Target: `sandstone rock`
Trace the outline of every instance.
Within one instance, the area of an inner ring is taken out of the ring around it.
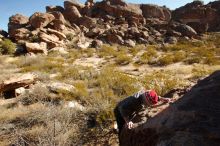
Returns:
[[[142,4],[141,7],[143,15],[146,18],[157,18],[161,20],[168,21],[171,19],[171,13],[169,9],[164,7],[160,7],[156,5],[144,4]]]
[[[5,31],[1,29],[0,30],[0,35],[2,35],[4,37],[8,37],[8,33]]]
[[[77,48],[82,49],[87,49],[91,44],[91,43],[87,41],[82,41],[84,42],[80,41],[76,44],[76,46]]]
[[[220,71],[216,71],[215,73],[204,79],[198,82],[198,84],[196,85],[182,97],[172,104],[154,116],[149,119],[145,124],[134,129],[128,130],[127,128],[123,129],[121,136],[121,146],[138,146],[136,145],[144,146],[149,145],[154,146],[179,145],[183,144],[190,145],[208,145],[218,146],[219,142],[215,140],[220,138],[220,132],[218,129],[220,128],[219,121],[220,123],[219,114],[220,109],[219,102],[220,96],[219,92],[220,82]]]
[[[93,40],[91,44],[91,47],[98,48],[102,47],[103,43],[101,40]]]
[[[75,7],[79,10],[80,14],[81,12],[84,7],[84,5],[80,3],[76,0],[73,0],[69,1],[64,1],[64,8],[67,9],[72,8],[70,7]]]
[[[51,83],[47,85],[47,87],[50,91],[58,93],[61,91],[75,92],[76,90],[77,89],[73,86],[72,85],[59,82],[51,82]]]
[[[103,18],[104,20],[108,20],[110,19],[105,16],[112,16],[116,18],[120,17],[127,18],[133,17],[138,19],[141,23],[143,21],[142,10],[141,10],[139,5],[131,4],[127,4],[123,6],[115,4],[114,3],[114,2],[118,3],[117,2],[123,3],[124,2],[119,0],[115,0],[113,1],[106,1],[96,2],[94,6],[93,5],[92,16],[93,16],[97,18]]]
[[[87,37],[94,38],[98,36],[104,32],[104,30],[96,27],[97,28],[94,28],[90,30],[89,31],[89,32],[85,34]]]
[[[52,12],[61,12],[61,14],[64,10],[64,8],[60,6],[46,6],[46,11],[47,13]]]
[[[66,21],[62,13],[60,12],[55,11],[50,13],[55,17],[55,20],[60,20],[64,25],[66,22]],[[53,22],[54,22],[54,21],[53,20]]]
[[[36,79],[36,77],[32,74],[28,73],[28,74],[17,75],[11,78],[5,80],[1,83],[0,84],[0,93],[11,91],[12,91],[18,88],[22,87],[26,87],[34,83]]]
[[[180,37],[182,34],[179,32],[177,32],[173,30],[168,30],[166,33],[167,37],[168,36]]]
[[[127,6],[127,3],[122,0],[109,0],[111,5],[118,5],[123,6]]]
[[[130,40],[125,40],[124,44],[129,47],[135,47],[136,44],[133,40],[129,39]]]
[[[114,34],[107,34],[106,38],[109,43],[112,44],[122,44],[120,45],[124,44],[124,41],[122,37],[118,35]]]
[[[42,41],[47,43],[47,45],[48,49],[55,48],[53,47],[63,46],[63,44],[64,46],[63,41],[59,41],[59,38],[55,35],[52,34],[50,35],[46,33],[42,32],[40,32],[39,35],[39,39]]]
[[[36,28],[34,29],[38,28],[41,28],[45,27],[56,18],[51,14],[47,13],[35,12],[37,13],[35,13],[31,16],[29,20],[32,27]]]
[[[209,27],[208,23],[193,22],[190,22],[186,24],[188,25],[194,29],[198,34],[203,34],[207,32],[209,28]]]
[[[181,24],[179,24],[175,29],[175,31],[179,32],[184,36],[190,37],[191,38],[197,35],[197,33],[194,29],[187,25]]]
[[[61,54],[68,54],[68,53],[65,48],[61,47],[56,47],[51,49],[50,48],[49,53],[52,52],[59,52]]]
[[[70,7],[65,7],[64,13],[63,13],[65,18],[71,23],[75,23],[78,18],[82,17],[80,13],[77,8],[78,7],[72,6]]]
[[[178,38],[172,36],[170,37],[165,38],[165,43],[174,44],[176,44],[178,40],[176,39]]]
[[[66,35],[58,31],[48,28],[47,31],[48,33],[56,35],[59,39],[59,40],[63,40],[66,39]]]
[[[25,45],[28,52],[37,53],[43,53],[47,55],[47,44],[43,42],[39,43],[30,43],[26,42]]]
[[[63,22],[63,21],[56,19],[53,21],[53,28],[58,31],[63,31],[67,28],[66,27]]]
[[[15,94],[16,96],[23,95],[25,93],[26,89],[24,87],[20,87],[20,88],[15,89]]]
[[[9,18],[9,22],[8,27],[11,28],[11,27],[16,28],[14,27],[19,28],[26,26],[27,25],[29,21],[28,17],[24,16],[20,14],[15,14],[17,15],[14,15]]]
[[[15,32],[16,30],[26,26],[28,25],[29,21],[28,17],[24,16],[20,14],[15,14],[17,15],[14,15],[9,18],[8,28],[9,38],[10,36],[13,40],[14,38]]]
[[[202,2],[196,1],[193,2],[188,4],[187,4],[184,6],[179,8],[172,12],[173,18],[175,20],[179,21],[192,27],[196,30],[196,31],[201,32],[201,28],[199,27],[206,28],[208,23],[208,30],[211,31],[215,31],[218,24],[220,23],[218,2],[212,2],[206,5],[205,6]],[[195,27],[195,23],[200,24],[196,26]]]
[[[68,108],[73,108],[81,111],[85,110],[85,107],[78,103],[79,102],[74,101],[70,101],[64,106]]]
[[[95,27],[97,22],[96,23],[96,19],[85,16],[86,17],[81,17],[77,19],[76,24],[78,25],[82,25],[86,27],[86,28],[90,28]]]
[[[20,40],[28,40],[30,35],[30,31],[28,29],[24,28],[20,28],[16,29],[11,29],[10,32],[10,38],[11,38],[17,41]]]

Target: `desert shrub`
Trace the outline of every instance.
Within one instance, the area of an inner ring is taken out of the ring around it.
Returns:
[[[29,72],[38,71],[38,72],[40,71],[44,73],[54,73],[58,72],[63,69],[64,66],[63,65],[64,61],[63,58],[58,58],[48,57],[44,58],[46,57],[41,57],[41,59],[37,58],[35,58],[28,60],[25,59],[23,62],[25,62],[20,66],[22,67],[21,70],[23,72]]]
[[[157,57],[158,57],[156,49],[153,47],[148,47],[146,51],[140,56],[138,58],[135,63],[140,65],[141,64],[154,64],[154,59],[155,61]]]
[[[119,53],[118,55],[117,53],[117,57],[115,59],[116,64],[120,65],[124,65],[129,64],[132,60],[131,56],[130,56],[126,54]]]
[[[119,73],[116,69],[109,67],[107,67],[103,69],[98,77],[99,86],[101,87],[103,96],[106,97],[111,97],[105,93],[109,93],[105,91],[110,91],[112,90],[114,95],[118,96],[116,97],[127,96],[132,94],[136,91],[140,89],[140,85],[137,79],[135,78],[120,72]]]
[[[74,87],[76,88],[76,93],[78,96],[78,98],[79,96],[81,100],[85,99],[86,102],[86,98],[89,98],[88,94],[89,96],[88,89],[87,91],[88,86],[85,82],[81,81],[77,81],[79,82],[74,83]]]
[[[75,37],[76,36],[72,33],[68,33],[67,35],[66,33],[66,36],[69,41],[72,41]]]
[[[161,56],[158,60],[158,65],[164,66],[167,65],[174,63],[174,58],[173,54],[168,54]]]
[[[12,41],[8,39],[4,39],[4,40],[0,42],[0,53],[3,54],[11,54],[15,53],[16,47],[16,46]]]
[[[75,67],[72,66],[64,68],[61,72],[60,70],[60,74],[55,78],[59,80],[69,79],[70,78],[75,80],[80,79],[80,75],[81,75],[78,67]]]
[[[200,63],[200,61],[203,59],[201,57],[197,56],[192,56],[188,58],[185,60],[185,63],[189,64]]]
[[[84,50],[82,50],[82,54],[86,54],[87,57],[92,57],[96,51],[95,48],[88,48]]]
[[[48,89],[44,86],[41,84],[36,84],[38,85],[34,85],[31,89],[30,91],[26,91],[26,93],[19,98],[21,103],[24,105],[28,105],[33,104],[39,102],[51,102],[52,98],[50,97],[50,93]]]
[[[143,83],[146,89],[153,89],[157,91],[159,95],[163,95],[169,91],[175,88],[184,86],[186,84],[183,79],[176,77],[175,75],[168,71],[158,71],[148,74],[146,74],[143,79]]]
[[[186,57],[186,53],[182,51],[176,51],[178,52],[174,52],[173,55],[174,59],[173,57],[173,62],[178,62],[183,61]]]
[[[198,79],[206,76],[212,73],[215,69],[212,69],[207,66],[203,65],[198,65],[194,66],[192,70],[192,74],[191,79],[195,80],[199,80]]]
[[[98,56],[101,57],[113,57],[117,56],[117,47],[113,46],[105,45],[103,45],[101,49],[98,50]]]

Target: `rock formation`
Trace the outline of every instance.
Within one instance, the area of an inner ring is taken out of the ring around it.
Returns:
[[[198,84],[196,85],[181,98],[158,114],[151,118],[143,125],[132,130],[123,129],[121,136],[122,146],[152,146],[159,145],[157,146],[178,145],[189,145],[218,146],[220,138],[220,124],[219,126],[220,118],[220,94],[219,90],[220,86],[220,71],[216,71],[215,73],[204,79],[198,82]]]
[[[220,21],[219,17],[220,11],[219,1],[214,2],[204,5],[200,2],[196,1],[179,8],[174,11],[172,11],[167,8],[154,5],[144,4],[134,4],[126,3],[122,0],[106,0],[95,3],[93,0],[88,0],[85,5],[81,4],[76,1],[64,1],[64,8],[60,6],[46,6],[46,13],[35,12],[30,18],[17,14],[9,18],[9,37],[13,40],[19,43],[25,44],[25,42],[34,43],[39,43],[43,42],[47,43],[47,50],[56,47],[64,47],[69,43],[74,43],[67,39],[67,35],[72,36],[72,40],[79,40],[75,43],[75,47],[81,48],[96,46],[94,43],[99,42],[98,44],[108,43],[111,44],[117,44],[129,46],[135,46],[135,44],[144,44],[167,43],[175,43],[180,39],[184,37],[193,38],[207,31],[216,31],[220,29]]]
[[[184,6],[179,8],[172,12],[173,19],[177,21],[179,21],[190,26],[194,28],[197,32],[202,33],[206,32],[207,30],[210,31],[219,31],[220,29],[220,17],[219,19],[220,11],[220,1],[210,2],[209,4],[205,5],[200,1],[195,1],[193,2],[188,4]]]

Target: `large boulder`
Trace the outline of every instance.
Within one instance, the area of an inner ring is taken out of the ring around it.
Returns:
[[[9,38],[10,36],[13,40],[14,38],[15,32],[16,30],[21,28],[27,26],[29,22],[29,18],[20,14],[15,14],[17,15],[14,15],[9,18],[8,28]]]
[[[62,13],[57,11],[52,12],[49,14],[52,14],[55,18],[55,20],[60,20],[64,25],[66,21]]]
[[[47,13],[52,12],[61,12],[61,14],[64,10],[64,8],[60,6],[46,6],[46,11]]]
[[[124,128],[120,136],[121,140],[121,146],[176,146],[180,145],[193,146],[218,146],[220,137],[220,117],[220,94],[219,90],[220,86],[220,71],[216,71],[216,72],[204,79],[198,82],[198,84],[196,85],[182,97],[174,103],[169,106],[149,119],[147,122],[140,126],[130,130],[126,128]]]
[[[147,19],[148,18],[157,18],[164,21],[170,21],[171,17],[171,12],[168,8],[162,7],[155,5],[146,4],[142,4],[141,7],[143,16]]]
[[[48,33],[56,35],[59,39],[59,40],[63,40],[66,39],[66,35],[58,31],[48,28],[47,31]]]
[[[64,1],[64,8],[67,9],[74,7],[78,8],[76,9],[79,10],[80,14],[81,12],[85,6],[86,5],[84,5],[80,3],[76,0],[71,0],[69,1]]]
[[[95,27],[97,22],[95,18],[91,18],[86,16],[85,17],[81,17],[77,19],[76,23],[79,27],[81,25],[87,27],[85,28],[90,28]]]
[[[44,32],[40,32],[39,35],[39,39],[42,41],[47,43],[47,48],[49,49],[60,46],[61,47],[64,45],[62,40],[61,42],[59,39],[60,38],[53,34],[48,34]]]
[[[116,34],[109,34],[111,33],[107,34],[106,39],[108,43],[113,44],[122,44],[120,45],[124,44],[124,41],[122,37]]]
[[[37,43],[32,43],[26,42],[25,44],[27,52],[32,53],[42,53],[47,54],[47,44],[45,42]]]
[[[187,25],[183,24],[179,24],[173,29],[178,32],[179,32],[184,36],[190,37],[191,38],[196,36],[197,34],[197,32],[191,27]]]
[[[46,27],[49,23],[53,21],[55,18],[52,14],[48,13],[45,13],[37,12],[35,13],[31,16],[29,20],[30,20],[30,22],[31,26],[35,28],[35,29],[40,28]]]
[[[11,91],[12,92],[16,89],[22,87],[26,87],[32,84],[36,81],[36,76],[32,74],[28,73],[27,74],[23,74],[15,75],[12,77],[8,79],[6,79],[2,82],[0,84],[0,93],[9,92]]]
[[[71,23],[75,23],[78,18],[82,17],[78,9],[76,8],[78,7],[72,6],[71,7],[69,6],[67,7],[65,7],[64,13],[63,13],[65,18]]]
[[[2,35],[4,37],[8,37],[8,33],[5,31],[1,29],[0,30],[0,35]]]

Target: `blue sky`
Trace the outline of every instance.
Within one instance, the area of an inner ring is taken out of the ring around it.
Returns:
[[[29,16],[35,12],[45,12],[45,6],[52,5],[58,5],[63,6],[63,0],[0,0],[0,29],[8,30],[7,29],[8,19],[10,16],[15,14],[18,13],[22,14],[26,16]],[[139,1],[133,0],[126,0],[126,2],[133,3],[148,3],[160,5],[162,6],[165,5],[168,7],[172,9],[182,6],[187,3],[194,1],[192,0],[137,0]],[[211,1],[210,0],[204,0],[206,4],[207,3]],[[86,1],[84,0],[78,0],[83,3]]]

